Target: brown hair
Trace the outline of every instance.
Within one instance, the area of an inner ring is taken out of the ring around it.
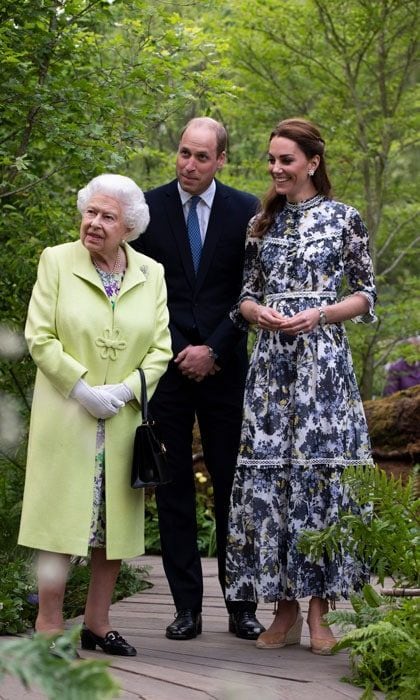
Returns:
[[[324,152],[325,144],[317,127],[306,119],[293,118],[280,121],[270,135],[269,142],[276,137],[288,138],[296,143],[308,159],[319,154],[320,160],[313,176],[312,181],[318,193],[327,196],[331,196],[331,184],[327,173]],[[274,183],[263,199],[261,214],[257,218],[255,227],[252,236],[262,237],[272,224],[276,214],[284,208],[286,201],[286,196],[277,194]]]
[[[220,156],[223,151],[226,151],[227,147],[227,141],[228,139],[226,130],[222,123],[215,120],[209,117],[195,117],[188,121],[180,135],[181,139],[187,129],[191,126],[205,127],[215,132],[217,156]]]

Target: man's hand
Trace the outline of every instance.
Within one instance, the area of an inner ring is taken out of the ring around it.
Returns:
[[[209,354],[209,349],[207,345],[196,345],[198,346],[189,345],[178,354],[174,361],[178,365],[179,369],[183,375],[198,382],[202,381],[207,375],[215,374],[220,368]]]

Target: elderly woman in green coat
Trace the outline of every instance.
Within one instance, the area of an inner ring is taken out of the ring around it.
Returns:
[[[30,426],[25,487],[19,541],[21,545],[39,550],[38,563],[39,608],[35,630],[53,637],[63,630],[63,603],[70,555],[90,556],[92,570],[81,637],[82,648],[95,649],[97,645],[107,653],[128,656],[136,655],[136,649],[110,627],[109,609],[122,558],[136,557],[144,552],[144,503],[142,491],[130,488],[130,471],[135,429],[141,419],[139,366],[145,371],[148,395],[152,395],[172,355],[163,267],[126,244],[146,229],[150,214],[141,189],[130,178],[106,173],[95,178],[79,191],[77,205],[81,213],[80,240],[46,248],[40,257],[37,279],[29,305],[25,335],[31,355],[37,367]]]

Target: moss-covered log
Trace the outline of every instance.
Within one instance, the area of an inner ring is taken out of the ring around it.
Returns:
[[[420,457],[420,385],[396,393],[381,399],[366,401],[364,405],[372,444],[374,451],[382,456],[399,457]]]
[[[420,386],[415,386],[383,398],[364,402],[365,409],[372,445],[373,457],[379,466],[387,472],[397,478],[401,477],[404,481],[412,472],[413,465],[420,462]]]

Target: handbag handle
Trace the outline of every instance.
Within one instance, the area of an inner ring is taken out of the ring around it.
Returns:
[[[144,371],[142,368],[138,368],[140,376],[141,388],[141,400],[142,420],[143,424],[148,422],[148,406],[147,389]]]

